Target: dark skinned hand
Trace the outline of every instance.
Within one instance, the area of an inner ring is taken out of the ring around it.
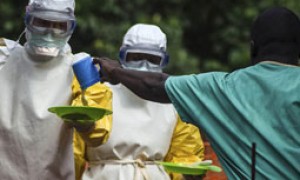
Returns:
[[[100,74],[101,82],[110,82],[112,84],[116,84],[121,83],[115,78],[113,73],[114,69],[119,68],[121,68],[119,61],[108,59],[110,58],[104,57],[94,57],[93,62],[95,64],[99,65],[100,67],[99,76]]]
[[[81,121],[71,120],[66,120],[65,122],[67,125],[68,126],[71,128],[71,127],[75,128],[78,132],[85,133],[89,132],[93,130],[95,126],[95,123],[93,122],[85,123],[79,122]]]

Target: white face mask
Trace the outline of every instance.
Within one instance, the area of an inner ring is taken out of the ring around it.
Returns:
[[[53,37],[53,35],[49,34],[44,35],[36,34],[33,33],[28,30],[26,30],[26,37],[28,44],[28,48],[26,48],[28,52],[34,55],[37,55],[50,57],[54,57],[58,56],[61,51],[67,43],[70,38],[70,36],[63,38]]]
[[[122,64],[123,68],[128,69],[136,70],[141,71],[158,72],[162,72],[162,70],[160,66],[149,62],[150,61],[144,60],[140,60],[138,61],[128,61],[124,64]]]

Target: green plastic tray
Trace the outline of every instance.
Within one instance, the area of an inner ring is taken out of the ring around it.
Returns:
[[[220,172],[223,170],[219,167],[214,165],[191,165],[180,163],[164,162],[159,161],[155,162],[163,166],[166,171],[169,172],[184,174],[193,175],[198,175],[205,174],[207,171]]]
[[[59,106],[55,107],[51,107],[47,110],[50,112],[54,113],[63,120],[67,122],[76,121],[82,123],[94,122],[100,120],[103,116],[107,115],[112,114],[112,111],[106,109],[93,107],[85,106]]]

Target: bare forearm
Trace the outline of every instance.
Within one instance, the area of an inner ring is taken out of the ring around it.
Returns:
[[[165,87],[165,82],[168,77],[168,75],[164,73],[143,72],[139,71],[130,70],[119,68],[115,68],[113,73],[114,79],[118,79],[120,83],[121,83],[140,97],[147,100],[164,103],[170,103],[170,101],[166,92]]]
[[[165,89],[165,82],[169,75],[162,73],[158,73],[138,71],[123,69],[120,64],[116,61],[108,58],[103,57],[101,58],[94,58],[94,64],[99,64],[101,68],[100,75],[103,82],[105,81],[109,82],[113,84],[121,83],[124,85],[134,93],[140,97],[147,100],[164,103],[170,103],[170,99],[169,99]]]

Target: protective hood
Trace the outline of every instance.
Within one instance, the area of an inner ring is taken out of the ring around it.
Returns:
[[[75,4],[74,0],[30,0],[26,10],[26,13],[33,16],[48,20],[56,21],[75,20],[74,10],[75,8]]]
[[[164,51],[166,51],[166,45],[167,41],[166,36],[161,30],[160,28],[154,25],[142,24],[136,24],[129,29],[125,35],[123,39],[123,45],[121,46],[136,46],[141,44],[145,44],[151,46],[156,47]]]
[[[119,55],[119,59],[122,65],[122,67],[136,70],[145,71],[157,72],[161,72],[163,68],[167,65],[169,60],[169,56],[166,50],[166,36],[161,30],[158,26],[147,24],[136,24],[130,28],[124,36],[122,45],[120,49]],[[137,55],[139,54],[145,54],[143,55]]]
[[[296,65],[298,64],[298,59],[300,52],[300,22],[298,18],[294,13],[289,10],[285,8],[277,7],[278,8],[273,8],[266,11],[259,16],[253,24],[251,31],[251,40],[252,38],[251,47],[251,53],[252,63],[255,64],[259,62],[267,60],[278,61],[278,62]]]

